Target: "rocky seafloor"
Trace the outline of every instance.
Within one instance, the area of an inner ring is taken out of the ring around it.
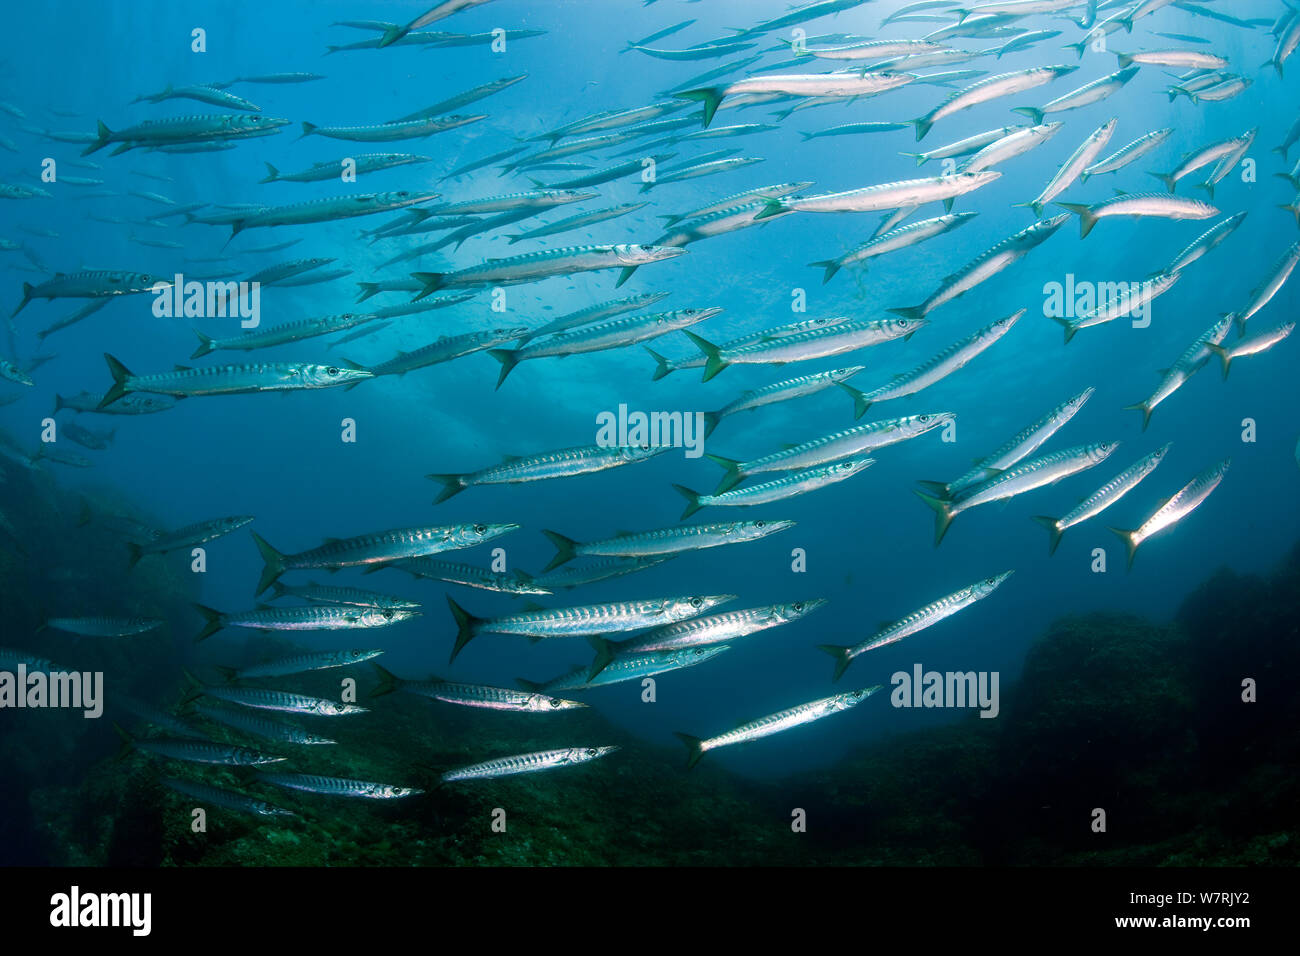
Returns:
[[[488,754],[547,749],[554,741],[527,719],[485,722],[484,715],[397,693],[359,723],[329,722],[340,747],[297,749],[292,770],[405,784],[429,790],[423,797],[385,802],[298,795],[255,784],[241,771],[164,767],[166,772],[252,793],[302,814],[297,820],[263,819],[210,807],[206,833],[191,832],[192,800],[160,785],[161,761],[136,752],[119,757],[110,720],[87,721],[77,712],[45,712],[40,735],[18,732],[18,715],[0,711],[0,863],[94,866],[561,865],[1292,865],[1300,863],[1300,692],[1300,554],[1300,547],[1269,576],[1244,576],[1222,569],[1193,592],[1170,623],[1155,623],[1130,616],[1091,614],[1058,620],[1029,650],[1020,680],[1004,690],[999,720],[968,719],[871,743],[824,770],[762,783],[707,763],[687,774],[680,751],[634,739],[590,710],[565,716],[573,738],[620,743],[624,752],[599,767],[495,781],[490,788],[437,787],[437,768],[467,764]],[[186,613],[192,584],[156,560],[126,572],[116,537],[96,523],[79,526],[80,508],[59,498],[38,474],[11,474],[7,495],[24,497],[22,509],[6,509],[13,530],[0,537],[0,577],[6,631],[30,635],[47,612],[41,600],[58,574],[90,611],[108,595],[118,612],[172,618]],[[38,650],[55,660],[130,678],[117,686],[166,708],[185,696],[179,651],[166,633],[125,642],[92,642],[46,632]],[[307,676],[294,689],[337,693],[337,680]],[[791,831],[791,806],[803,807],[814,824],[804,834]],[[1094,806],[1107,810],[1106,833],[1094,833],[1088,823]],[[505,834],[488,826],[495,807],[509,807]],[[1242,702],[1244,678],[1257,682],[1258,701]],[[280,750],[216,729],[215,738]],[[418,741],[424,763],[411,765],[409,742]],[[78,577],[73,568],[122,568]]]

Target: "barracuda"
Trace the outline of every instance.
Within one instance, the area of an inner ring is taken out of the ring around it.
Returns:
[[[602,747],[570,748],[538,752],[494,759],[443,773],[441,780],[445,783],[465,780],[488,779],[551,770],[583,763],[603,757],[618,751],[619,746],[600,746]]]
[[[384,653],[382,649],[347,649],[321,651],[295,655],[237,669],[219,668],[220,672],[230,680],[239,680],[253,678],[286,676],[320,670],[349,666],[368,661]]]
[[[504,523],[500,524],[459,524],[396,529],[343,539],[331,538],[319,547],[295,554],[280,553],[254,531],[253,535],[265,564],[256,594],[267,590],[286,570],[321,569],[362,566],[381,566],[404,559],[425,556],[487,543],[519,528],[518,524]]]
[[[949,498],[959,494],[967,488],[984,482],[1016,464],[1035,451],[1078,413],[1095,392],[1094,387],[1088,387],[1052,410],[1045,416],[1021,431],[991,455],[978,461],[973,469],[951,482],[919,481],[922,486],[939,498]]]
[[[420,616],[418,611],[406,609],[359,607],[332,605],[313,605],[290,607],[262,607],[245,612],[225,613],[196,603],[195,608],[205,617],[206,625],[195,639],[196,644],[224,628],[235,627],[265,631],[302,631],[367,629],[400,623]]]
[[[1105,324],[1119,317],[1140,314],[1142,309],[1153,300],[1168,291],[1181,278],[1181,273],[1167,273],[1157,275],[1140,283],[1135,287],[1127,287],[1121,290],[1120,294],[1083,314],[1072,318],[1057,316],[1052,316],[1053,320],[1063,326],[1065,343],[1069,343],[1079,329]]]
[[[112,355],[104,354],[115,383],[99,403],[101,410],[133,392],[161,393],[180,398],[198,396],[325,388],[343,385],[372,377],[372,373],[364,368],[298,363],[256,363],[198,368],[177,366],[175,371],[136,376]]]
[[[123,738],[122,754],[134,749],[166,759],[202,764],[243,767],[255,767],[286,761],[286,757],[266,754],[244,747],[189,739],[155,738],[135,738],[114,724],[115,731]]]
[[[360,194],[338,197],[330,197],[274,207],[262,207],[238,214],[230,223],[233,236],[249,228],[320,223],[391,211],[429,201],[440,196],[437,192],[394,191],[383,193]]]
[[[723,418],[736,413],[815,394],[847,381],[864,370],[865,366],[850,366],[784,380],[757,389],[747,390],[734,400],[716,411],[704,413],[705,437],[710,435]]]
[[[1151,516],[1136,529],[1130,530],[1115,528],[1109,529],[1124,541],[1127,551],[1127,567],[1131,569],[1138,548],[1145,540],[1158,533],[1177,524],[1202,504],[1221,482],[1230,466],[1230,460],[1225,460],[1212,466],[1195,477],[1161,505]]]
[[[913,74],[884,71],[877,72],[849,71],[840,73],[792,75],[786,74],[751,76],[724,86],[705,87],[673,94],[680,99],[698,101],[703,104],[702,126],[707,129],[723,100],[728,96],[756,93],[775,93],[803,97],[821,97],[852,98],[870,96],[901,87],[917,79]]]
[[[812,329],[768,342],[759,342],[728,351],[688,331],[684,332],[705,355],[707,359],[702,381],[708,381],[731,364],[769,364],[778,365],[827,357],[901,338],[908,339],[927,323],[924,319],[896,318],[876,321],[851,320],[824,328]]]
[[[968,489],[953,499],[943,500],[919,491],[914,491],[935,513],[935,547],[939,545],[956,515],[981,504],[1007,499],[1055,482],[1100,464],[1118,447],[1117,441],[1080,446],[1044,455],[1001,471],[993,477]]]
[[[276,742],[305,746],[336,746],[337,741],[305,731],[298,727],[265,717],[245,709],[207,704],[200,702],[195,705],[195,711],[207,719],[242,732]]]
[[[87,637],[113,637],[136,636],[156,630],[164,625],[164,620],[151,618],[71,617],[47,618],[38,629],[38,632],[47,628]]]
[[[201,114],[146,121],[131,127],[116,131],[110,130],[102,121],[98,123],[97,133],[82,152],[83,156],[96,152],[111,143],[119,144],[113,155],[135,148],[187,144],[206,141],[233,139],[277,133],[279,128],[289,124],[291,120],[260,115],[234,114],[230,115]]]
[[[543,595],[553,593],[525,572],[517,570],[510,572],[494,572],[479,566],[464,563],[448,562],[426,557],[406,559],[386,565],[418,577],[447,582],[478,589],[514,595]]]
[[[121,295],[143,293],[171,287],[171,281],[144,273],[106,270],[58,273],[51,279],[36,286],[23,282],[23,299],[11,315],[16,316],[32,299],[41,298],[52,300],[56,298],[104,298]]]
[[[478,266],[452,273],[420,272],[411,275],[424,285],[418,298],[422,298],[442,288],[484,285],[503,285],[525,283],[553,276],[615,268],[633,268],[685,254],[686,250],[678,248],[620,244],[564,247],[500,259],[492,259]]]
[[[221,339],[215,339],[197,330],[193,330],[201,343],[191,355],[191,359],[197,359],[214,351],[229,350],[249,351],[293,343],[316,337],[350,329],[374,320],[379,317],[370,313],[345,313],[336,315],[303,320],[263,329],[257,332],[245,333]]]
[[[448,681],[435,677],[422,681],[403,680],[378,665],[373,665],[379,675],[381,683],[370,695],[375,698],[396,691],[414,694],[454,705],[509,712],[534,713],[549,713],[585,708],[589,705],[582,702],[562,699],[538,692]]]
[[[200,801],[204,804],[262,817],[275,818],[296,818],[299,814],[235,791],[226,790],[195,781],[163,776],[158,779],[163,785],[177,792]]]
[[[314,794],[372,799],[399,799],[423,794],[423,790],[374,782],[306,774],[275,774],[259,773],[258,779],[272,785]]]
[[[957,298],[1011,266],[1053,235],[1067,219],[1066,214],[1039,221],[996,244],[978,257],[944,278],[938,288],[923,302],[915,306],[892,308],[888,311],[908,320],[922,321],[937,308]]]
[[[799,620],[824,606],[829,601],[820,598],[747,609],[692,619],[657,628],[641,636],[616,642],[597,635],[588,638],[597,652],[587,678],[589,684],[617,659],[643,656],[648,654],[677,652],[699,647],[723,644],[736,639]]]
[[[827,464],[844,458],[858,456],[889,445],[914,438],[954,420],[956,416],[946,413],[921,414],[874,422],[840,431],[785,448],[767,456],[746,461],[734,460],[711,454],[704,456],[724,469],[724,475],[714,494],[722,494],[756,474],[809,468]]]
[[[425,477],[441,484],[443,488],[434,503],[441,503],[473,485],[513,484],[593,473],[647,460],[668,451],[667,447],[642,447],[589,445],[520,457],[507,456],[502,463],[467,473],[430,474]]]
[[[1032,68],[988,77],[952,94],[942,103],[928,114],[913,121],[918,141],[922,140],[936,122],[963,110],[999,98],[1020,93],[1046,84],[1060,77],[1075,71],[1079,67],[1059,65]]]
[[[525,326],[500,328],[440,338],[429,345],[410,351],[399,352],[394,358],[371,367],[370,371],[374,376],[393,375],[403,375],[411,371],[450,361],[474,353],[491,349],[515,340],[529,333]]]
[[[1125,193],[1092,205],[1057,202],[1057,205],[1080,217],[1080,237],[1084,239],[1101,219],[1119,216],[1142,218],[1162,218],[1174,220],[1202,220],[1218,215],[1220,211],[1209,203],[1158,193]]]
[[[778,479],[713,495],[703,495],[681,485],[673,484],[674,489],[686,499],[687,503],[680,520],[684,520],[705,507],[745,507],[777,501],[807,493],[850,478],[874,464],[874,458],[854,458],[832,464],[803,470]]]
[[[350,716],[368,712],[366,708],[357,705],[270,689],[213,685],[201,685],[195,694],[209,697],[252,709],[320,716]]]
[[[709,523],[626,533],[612,538],[582,543],[550,530],[542,531],[558,551],[543,571],[549,571],[579,556],[641,558],[672,556],[687,551],[704,549],[756,540],[793,527],[796,522],[785,520],[757,520]]]
[[[723,343],[719,348],[724,351],[739,349],[751,345],[783,339],[809,331],[837,326],[850,321],[850,316],[834,316],[804,320],[762,330]],[[677,370],[705,367],[707,360],[703,355],[677,360],[670,360],[646,347],[646,351],[657,361],[657,367],[652,380],[656,381]]]
[[[407,599],[347,586],[323,585],[312,582],[299,586],[289,586],[277,581],[273,586],[274,590],[273,599],[288,596],[319,604],[332,604],[381,609],[420,610],[421,604]]]
[[[956,172],[948,175],[891,182],[848,191],[803,197],[766,200],[764,211],[754,218],[762,219],[788,212],[831,213],[880,211],[921,205],[930,202],[943,201],[947,212],[956,197],[975,191],[999,179],[1002,174],[994,170],[985,170],[978,172]]]
[[[496,387],[500,387],[513,369],[522,361],[546,357],[563,357],[629,346],[655,338],[676,330],[682,330],[721,313],[721,308],[687,309],[636,316],[630,316],[584,327],[574,332],[557,333],[544,340],[516,349],[491,349],[488,354],[502,364]]]
[[[1160,448],[1144,457],[1112,479],[1092,494],[1082,500],[1078,506],[1059,518],[1040,515],[1032,517],[1034,521],[1047,528],[1049,535],[1049,556],[1055,552],[1065,531],[1069,528],[1097,515],[1117,502],[1132,490],[1159,465],[1171,446],[1169,442]]]
[[[827,653],[836,660],[833,680],[838,681],[850,664],[859,656],[868,651],[894,643],[925,629],[953,615],[990,595],[1012,575],[1013,571],[1006,571],[980,581],[945,596],[898,620],[885,625],[875,635],[853,646],[819,645],[819,649]]]
[[[880,684],[872,687],[839,694],[813,701],[743,724],[726,733],[703,739],[682,733],[675,734],[686,746],[688,753],[687,769],[693,768],[707,751],[730,745],[745,743],[798,727],[847,710],[859,704],[881,689]]]
[[[458,628],[457,638],[450,657],[451,662],[471,640],[482,633],[508,634],[528,637],[535,640],[562,637],[581,637],[613,631],[627,631],[658,626],[694,617],[722,604],[735,599],[736,595],[686,596],[529,611],[495,618],[479,618],[471,615],[448,596],[447,601]]]
[[[1169,368],[1161,370],[1161,382],[1155,391],[1146,400],[1124,407],[1128,410],[1137,410],[1143,413],[1143,429],[1145,433],[1155,407],[1173,394],[1197,371],[1208,361],[1210,354],[1209,346],[1222,342],[1232,327],[1235,317],[1230,313],[1222,317],[1192,343]]]
[[[1223,377],[1225,381],[1228,376],[1231,362],[1238,357],[1260,354],[1287,338],[1295,328],[1295,322],[1287,322],[1274,329],[1238,343],[1230,348],[1225,348],[1218,344],[1207,343],[1207,348],[1220,359]]]
[[[966,338],[956,342],[926,362],[907,372],[898,374],[889,382],[868,393],[844,384],[840,385],[854,400],[855,419],[861,418],[873,403],[909,396],[943,379],[964,367],[1007,334],[1026,310],[1022,309],[996,321]]]

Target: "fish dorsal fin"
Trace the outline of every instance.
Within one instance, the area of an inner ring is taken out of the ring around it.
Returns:
[[[884,631],[889,629],[894,626],[895,622],[890,620],[883,620],[878,622],[877,629],[879,631]]]
[[[192,370],[192,367],[178,364],[174,366],[173,372],[184,372]]]
[[[254,609],[259,611],[272,609],[272,606],[268,604],[259,602]]]
[[[1172,371],[1172,367],[1165,367],[1157,370],[1157,374],[1163,377],[1167,375]]]
[[[333,544],[341,542],[344,539],[336,537],[327,537],[323,539],[325,544]]]
[[[531,612],[544,611],[546,608],[534,601],[527,601],[524,605],[524,611]]]
[[[789,442],[781,444],[781,450],[788,450],[799,447],[798,443],[787,443]]]
[[[1117,187],[1113,187],[1114,192],[1117,196],[1120,195],[1127,195],[1128,191]]]
[[[628,537],[638,533],[633,531],[622,529],[615,532],[615,537]]]
[[[502,463],[506,464],[519,461],[523,459],[523,456],[508,454],[502,454]]]

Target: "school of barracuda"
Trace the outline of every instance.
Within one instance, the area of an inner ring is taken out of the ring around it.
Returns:
[[[1223,183],[1261,134],[1256,128],[1219,142],[1198,142],[1174,128],[1079,127],[1069,111],[1127,95],[1134,76],[1159,71],[1168,97],[1215,110],[1255,83],[1279,81],[1300,40],[1300,2],[1277,0],[1274,19],[1240,19],[1228,0],[919,0],[879,16],[871,0],[815,0],[722,37],[675,45],[696,20],[667,24],[621,52],[680,64],[681,81],[654,99],[556,125],[508,150],[467,162],[431,185],[426,154],[378,151],[352,156],[358,176],[409,184],[405,189],[344,186],[332,197],[294,202],[292,185],[340,178],[326,139],[400,151],[403,141],[439,142],[489,118],[485,101],[529,79],[525,74],[495,79],[389,121],[299,122],[305,146],[321,150],[288,172],[266,163],[265,199],[250,204],[132,189],[130,195],[163,208],[139,219],[93,216],[135,228],[167,222],[237,234],[391,214],[360,241],[402,243],[381,274],[360,276],[353,310],[220,337],[198,332],[197,366],[137,370],[106,354],[107,378],[75,396],[52,396],[56,408],[81,416],[159,414],[190,397],[358,386],[484,352],[498,363],[498,389],[520,363],[644,346],[646,380],[695,369],[707,383],[733,364],[772,367],[771,383],[736,396],[716,387],[706,435],[734,414],[838,388],[853,401],[845,426],[744,462],[709,454],[725,475],[711,495],[679,485],[687,518],[706,507],[708,520],[579,541],[545,528],[557,556],[539,573],[493,571],[461,553],[523,529],[485,514],[481,523],[421,522],[287,551],[252,533],[265,563],[255,593],[296,602],[200,611],[199,641],[219,631],[356,631],[357,649],[300,652],[240,668],[206,664],[220,679],[191,678],[190,703],[174,714],[135,701],[123,706],[162,732],[126,737],[128,745],[168,761],[248,767],[287,764],[294,747],[334,742],[270,715],[364,718],[371,707],[302,695],[280,687],[293,675],[369,663],[380,682],[373,699],[397,690],[454,706],[554,717],[555,750],[497,754],[440,773],[446,784],[549,771],[602,759],[620,748],[565,735],[563,713],[588,706],[564,695],[705,663],[774,626],[813,627],[824,598],[786,594],[758,607],[725,607],[737,595],[679,592],[593,605],[556,594],[651,567],[683,553],[755,541],[793,526],[780,512],[734,519],[724,508],[767,506],[858,476],[891,446],[949,426],[959,413],[935,409],[852,424],[880,403],[914,394],[974,363],[1023,323],[1046,322],[1012,301],[965,337],[943,327],[953,301],[1005,269],[1029,270],[1074,217],[1084,239],[1111,217],[1142,217],[1153,230],[1195,220],[1187,247],[1139,288],[1061,322],[1067,343],[1147,304],[1178,282],[1197,283],[1196,262],[1227,241],[1246,215]],[[662,261],[707,269],[708,240],[794,215],[883,214],[867,241],[810,264],[825,283],[920,242],[946,243],[952,271],[915,304],[893,303],[783,325],[756,317],[745,336],[724,338],[708,326],[721,309],[702,301],[651,312],[669,293],[651,286],[544,323],[446,335],[369,367],[323,357],[325,335],[331,348],[507,286],[609,269],[614,290],[633,278],[652,283]],[[1229,461],[1206,461],[1201,472],[1149,483],[1169,444],[1123,451],[1110,434],[1055,437],[1093,395],[1044,397],[1042,415],[951,481],[922,481],[915,495],[934,512],[936,547],[959,514],[1103,467],[1078,484],[1082,503],[1061,517],[1038,516],[1054,553],[1065,531],[1132,495],[1150,516],[1135,529],[1118,529],[1130,567],[1143,541],[1184,521],[1224,480]],[[61,176],[57,188],[98,189],[139,156],[256,149],[256,140],[290,131],[292,119],[262,113],[257,92],[283,84],[330,82],[320,73],[272,73],[198,85],[185,76],[136,100],[142,110],[175,98],[217,110],[134,122],[100,118],[75,133],[39,128],[17,104],[0,104],[26,135],[81,150],[68,161],[94,174]],[[418,619],[456,655],[482,635],[591,642],[592,666],[516,689],[451,679],[400,677],[378,665],[386,629]],[[729,194],[697,183],[765,160],[712,146],[782,138],[788,116],[833,103],[851,104],[853,120],[803,134],[803,149],[889,138],[895,171],[831,192],[787,169],[771,172],[789,181]],[[1133,405],[1147,426],[1153,412],[1215,356],[1223,372],[1284,342],[1295,322],[1249,330],[1300,262],[1300,241],[1245,259],[1258,285],[1236,311],[1189,333],[1187,350],[1172,359],[1154,393]],[[0,378],[19,388],[40,388],[44,354],[15,355],[13,330],[49,302],[86,301],[37,333],[40,340],[87,319],[111,299],[165,288],[171,277],[108,269],[52,273],[27,241],[11,235],[2,244],[46,276],[17,288]],[[524,485],[634,466],[665,449],[575,445],[429,477],[438,502],[485,485]],[[493,34],[445,32],[457,14],[489,4],[506,23],[519,0],[446,0],[406,23],[359,19],[331,25],[341,37],[326,53],[384,58],[403,48],[490,45]],[[1057,150],[1061,165],[1049,183],[1024,183],[1021,204],[1034,221],[989,248],[955,249],[947,236],[980,214],[981,192],[1029,150]],[[396,596],[310,578],[344,568],[402,570],[415,577],[548,603],[484,617],[448,594],[445,613]],[[1013,571],[991,566],[985,578],[935,599],[848,646],[820,645],[835,661],[827,682],[871,650],[909,637],[993,595]],[[773,714],[707,738],[681,734],[692,767],[707,751],[799,727],[864,703],[878,684],[803,703],[773,699]],[[253,523],[253,516],[219,516],[167,531],[108,513],[88,516],[117,530],[131,563],[215,540]],[[276,770],[254,781],[307,794],[386,800],[421,794],[410,786]],[[1164,15],[1175,9],[1242,31],[1261,52],[1255,63],[1231,63],[1200,37],[1168,32]],[[353,270],[321,271],[349,257],[277,260],[297,239],[262,246],[267,265],[246,279],[288,286],[334,281]],[[112,616],[49,617],[48,628],[94,639],[130,639],[165,622]],[[489,233],[534,244],[518,254],[432,269],[420,260]],[[269,817],[293,813],[255,796],[164,775],[164,785],[230,810]],[[645,210],[659,214],[642,243],[574,242],[566,235]],[[869,359],[921,334],[926,360],[894,358],[895,376],[872,388],[852,386]],[[89,458],[48,448],[32,454],[7,439],[5,467],[89,466]],[[933,108],[914,119],[891,112],[890,93],[908,85],[934,87]],[[280,754],[208,740],[192,713],[273,745]],[[970,109],[987,118],[988,132],[937,145],[949,117]],[[51,186],[0,182],[0,198],[31,209],[54,198]],[[61,433],[90,451],[108,449],[115,435],[65,417]],[[1272,172],[1300,190],[1300,167],[1285,167],[1300,126],[1292,117]],[[60,669],[38,651],[0,648],[0,665]],[[1099,175],[1116,186],[1110,199],[1077,202],[1077,186]],[[640,179],[639,201],[613,205],[600,186]],[[1004,53],[1038,51],[1042,65],[1004,71]],[[784,366],[844,356],[842,367],[790,375]],[[689,358],[665,358],[658,340],[679,334]],[[141,245],[184,250],[178,241],[131,235]],[[542,31],[505,29],[508,42],[535,41]],[[830,23],[878,32],[807,34]],[[769,122],[739,122],[752,109],[774,109]],[[1300,223],[1300,196],[1279,205]],[[1179,188],[1200,170],[1199,197]]]

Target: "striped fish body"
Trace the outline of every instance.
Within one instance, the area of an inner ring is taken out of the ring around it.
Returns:
[[[58,630],[89,637],[115,637],[140,635],[155,630],[165,624],[162,620],[146,618],[127,618],[86,617],[82,618],[49,618],[44,626]]]
[[[147,738],[132,740],[132,746],[149,754],[173,760],[213,765],[250,767],[261,766],[284,761],[285,757],[264,754],[247,748],[190,739]]]
[[[277,774],[261,773],[259,779],[276,786],[315,794],[372,799],[399,799],[421,794],[422,790],[374,782],[307,774]]]
[[[234,791],[230,791],[194,781],[168,777],[161,777],[160,782],[174,791],[201,801],[205,804],[263,817],[298,817],[296,813]]]
[[[1216,464],[1195,477],[1171,497],[1135,530],[1110,529],[1124,540],[1128,548],[1128,565],[1131,569],[1136,550],[1143,541],[1181,521],[1202,504],[1221,482],[1230,465],[1230,461],[1226,460]]]
[[[322,585],[312,582],[299,586],[289,586],[276,582],[274,598],[289,596],[315,603],[344,605],[367,608],[403,610],[419,610],[422,606],[417,602],[402,598],[347,586]]]
[[[617,655],[592,678],[587,667],[578,667],[568,673],[536,687],[541,692],[583,690],[649,677],[703,663],[729,650],[731,645],[716,644],[663,651]]]
[[[489,591],[519,595],[543,595],[553,593],[547,587],[520,571],[508,572],[494,572],[479,566],[463,563],[442,561],[431,558],[413,558],[395,562],[392,566],[418,577],[422,577]]]
[[[618,750],[617,746],[568,748],[531,753],[495,759],[461,768],[443,774],[441,779],[445,782],[496,778],[545,771],[587,762],[606,756]]]
[[[195,706],[196,712],[209,719],[239,731],[273,741],[298,745],[335,745],[336,741],[306,732],[300,728],[262,717],[244,710],[208,705],[201,702]]]
[[[1054,552],[1065,530],[1093,517],[1116,503],[1133,489],[1159,465],[1171,445],[1166,444],[1123,471],[1086,498],[1077,506],[1058,519],[1036,515],[1035,520],[1047,527],[1051,536],[1049,554]]]
[[[332,716],[353,715],[367,712],[367,708],[352,704],[343,703],[281,691],[260,688],[207,686],[201,691],[205,696],[246,707],[255,709],[320,716]]]
[[[349,649],[345,650],[332,650],[295,655],[260,664],[239,669],[234,676],[238,679],[285,676],[319,670],[349,666],[370,660],[382,654],[383,650],[373,649]]]

